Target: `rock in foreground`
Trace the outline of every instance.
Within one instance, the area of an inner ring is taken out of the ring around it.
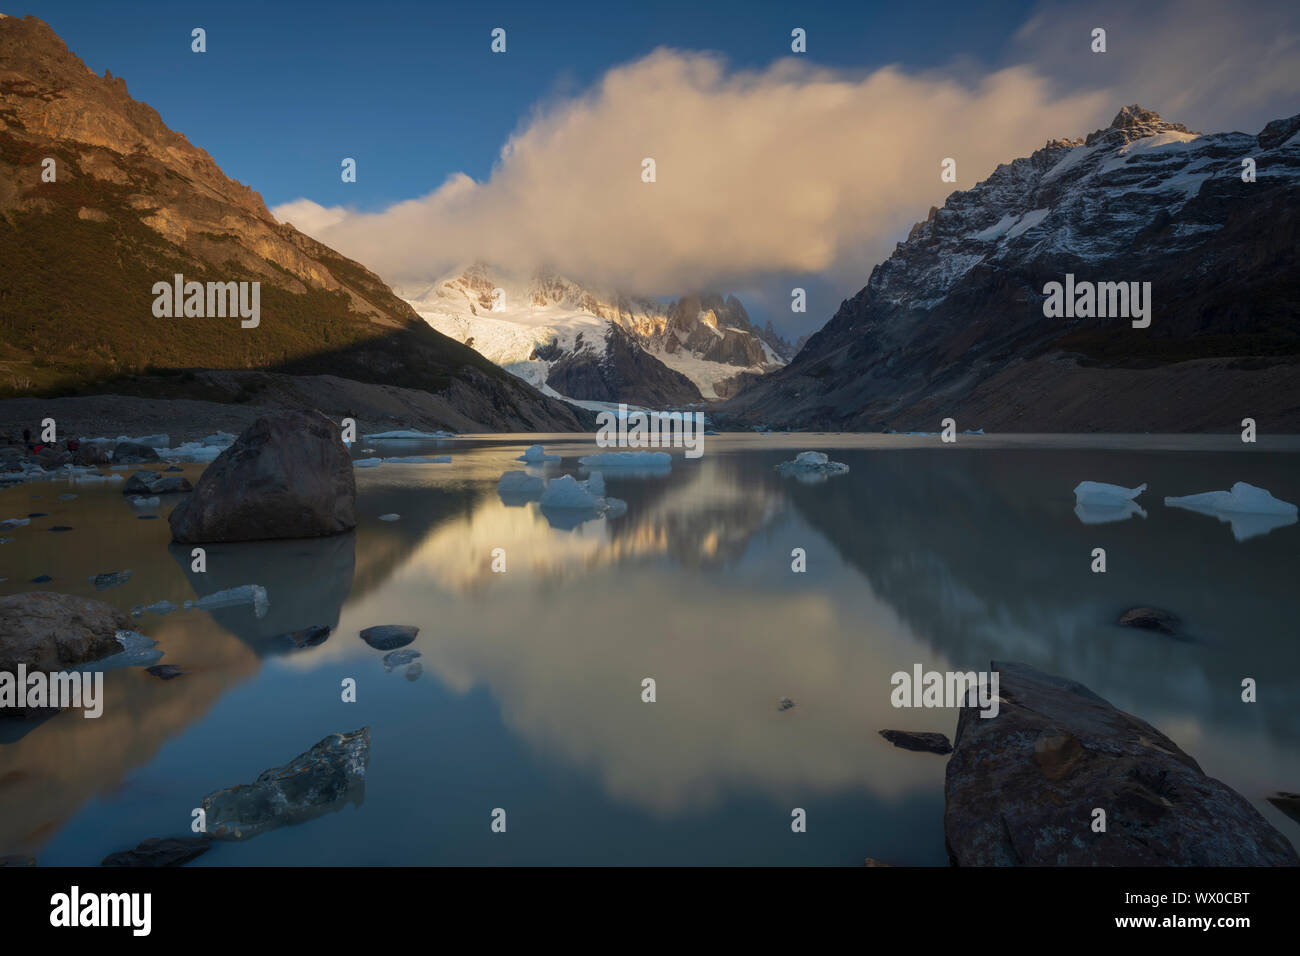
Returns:
[[[1287,840],[1243,797],[1219,781],[1206,776],[1194,760],[1154,727],[1116,708],[1079,683],[1050,675],[1023,664],[992,662],[1000,677],[998,716],[983,719],[976,708],[962,707],[945,783],[945,832],[950,858],[958,866],[1252,866],[1300,865],[1300,859]],[[1094,808],[1105,810],[1106,832],[1093,832]]]
[[[945,734],[930,732],[911,732],[899,730],[880,730],[880,735],[896,747],[919,752],[927,752],[944,755],[952,752],[952,746]]]
[[[148,838],[133,849],[112,853],[100,862],[102,867],[159,867],[180,866],[210,850],[210,840],[205,836],[190,837]]]
[[[169,521],[175,541],[193,543],[315,537],[337,534],[355,528],[355,481],[351,461],[337,425],[316,411],[275,412],[258,419],[206,468],[192,494],[171,513]]]
[[[243,784],[218,791],[203,798],[209,837],[222,840],[244,840],[283,825],[300,823],[342,808],[350,799],[360,805],[364,792],[364,779],[369,757],[369,730],[365,727],[356,731],[330,735],[285,765],[264,771],[253,784]]]

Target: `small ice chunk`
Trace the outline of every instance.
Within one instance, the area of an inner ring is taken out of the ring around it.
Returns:
[[[353,463],[354,467],[365,468],[377,467],[383,463],[383,459],[376,457],[354,460]]]
[[[211,610],[247,604],[253,604],[255,616],[259,618],[264,617],[269,606],[266,589],[257,585],[244,585],[223,590],[201,598],[196,602],[186,602],[186,608],[194,607],[203,610]]]
[[[156,508],[160,506],[161,498],[156,496],[151,497],[135,496],[128,499],[133,507],[145,509]]]
[[[538,443],[527,448],[523,455],[517,457],[515,460],[533,464],[537,464],[549,461],[557,461],[561,460],[561,456],[546,454],[543,446]]]
[[[174,612],[178,609],[177,605],[167,600],[160,600],[145,607],[146,610],[156,614],[163,615]]]
[[[387,513],[379,516],[379,520],[390,522],[400,520],[400,515],[396,513]]]
[[[583,484],[570,475],[564,475],[550,481],[538,502],[542,508],[570,509],[596,511],[600,506],[600,499],[592,494]]]
[[[605,484],[603,474],[599,471],[592,471],[589,476],[586,483],[586,487],[589,492],[594,495],[601,496],[605,495]]]
[[[124,650],[120,652],[75,666],[72,670],[84,672],[104,671],[131,666],[147,667],[157,663],[163,656],[163,651],[157,649],[157,642],[137,632],[123,629],[115,631],[115,637]]]
[[[513,496],[524,497],[539,496],[544,492],[546,483],[543,478],[529,475],[523,470],[512,470],[504,473],[500,478],[498,484],[498,493],[503,496]]]
[[[1147,513],[1134,501],[1130,500],[1120,504],[1097,504],[1078,502],[1073,510],[1082,523],[1091,525],[1109,523],[1125,520],[1136,515],[1146,519]]]
[[[1278,528],[1296,523],[1298,519],[1296,505],[1276,499],[1266,490],[1238,481],[1230,491],[1218,491],[1178,497],[1165,497],[1165,506],[1186,509],[1217,518],[1230,524],[1236,541],[1242,541],[1268,533]]]
[[[586,467],[664,469],[671,468],[672,456],[666,452],[625,451],[601,453],[582,457],[578,460]]]
[[[1167,497],[1163,500],[1166,506],[1179,507],[1191,509],[1237,513],[1288,516],[1296,516],[1298,510],[1296,505],[1278,500],[1267,490],[1242,482],[1236,482],[1230,491],[1217,491],[1178,497]]]
[[[1127,488],[1119,485],[1090,481],[1082,481],[1074,489],[1077,504],[1123,507],[1127,502],[1132,501],[1147,489],[1147,484],[1143,483],[1135,488]]]
[[[403,457],[394,457],[382,459],[385,464],[418,464],[441,463],[451,463],[451,456],[405,456]]]
[[[794,476],[802,480],[822,480],[831,476],[849,473],[849,466],[843,463],[831,461],[825,453],[814,451],[805,451],[798,454],[793,460],[778,464],[775,469],[784,476]]]
[[[30,519],[26,518],[12,518],[0,522],[0,530],[12,530],[21,527],[26,526],[30,524]]]

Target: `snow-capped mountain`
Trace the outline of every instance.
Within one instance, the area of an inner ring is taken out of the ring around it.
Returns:
[[[723,406],[743,419],[799,427],[863,429],[937,429],[941,418],[953,415],[961,428],[1062,431],[1156,431],[1229,430],[1249,416],[1275,430],[1295,431],[1300,424],[1300,377],[1293,372],[1300,350],[1300,115],[1270,123],[1257,136],[1240,133],[1200,135],[1138,106],[1123,107],[1110,126],[1079,140],[1053,140],[1031,155],[1000,166],[977,187],[950,195],[942,209],[933,209],[786,368],[759,380]],[[1086,282],[1151,282],[1152,321],[1146,329],[1116,317],[1053,318],[1044,315],[1047,285],[1069,275]]]
[[[770,330],[756,330],[738,299],[710,293],[685,296],[668,306],[645,298],[596,292],[560,276],[542,271],[522,280],[482,264],[476,264],[406,298],[431,327],[479,351],[483,356],[548,393],[578,401],[619,402],[654,407],[699,403],[732,394],[743,376],[756,376],[783,366],[791,347]]]

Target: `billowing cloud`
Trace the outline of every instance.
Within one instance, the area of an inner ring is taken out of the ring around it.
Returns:
[[[1145,27],[1129,13],[1108,14],[1110,53],[1089,52],[1090,23],[1045,7],[1008,43],[1020,62],[972,77],[969,71],[911,73],[894,66],[863,73],[821,67],[809,58],[787,57],[759,70],[734,70],[714,54],[664,49],[610,71],[587,93],[538,109],[507,142],[490,177],[482,183],[457,173],[431,194],[373,213],[359,213],[298,200],[273,211],[367,265],[401,288],[413,288],[476,258],[521,270],[546,264],[583,281],[643,294],[672,295],[691,288],[754,286],[776,275],[818,275],[852,293],[908,227],[955,188],[969,188],[1003,162],[1031,152],[1052,138],[1081,135],[1107,124],[1120,106],[1135,101],[1190,125],[1227,112],[1229,103],[1259,108],[1300,87],[1295,44],[1281,22],[1267,35],[1232,11],[1182,5],[1197,15],[1177,17],[1159,5]],[[1184,82],[1212,101],[1211,108],[1185,117]],[[940,163],[946,156],[957,160],[957,184],[941,182]],[[1217,23],[1225,21],[1222,57],[1208,63]],[[656,182],[642,182],[645,158],[655,160]]]

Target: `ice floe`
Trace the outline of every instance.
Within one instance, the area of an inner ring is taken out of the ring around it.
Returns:
[[[777,472],[784,476],[792,476],[803,482],[817,482],[826,480],[828,477],[848,473],[850,469],[847,464],[831,461],[825,453],[814,451],[805,451],[799,453],[794,460],[780,463],[776,467]]]
[[[253,606],[255,616],[259,618],[264,617],[269,607],[269,601],[265,588],[257,585],[244,585],[219,591],[195,601],[185,601],[184,609],[212,610],[249,604]]]
[[[531,464],[538,464],[549,461],[560,461],[562,456],[545,454],[543,445],[536,444],[528,447],[522,455],[517,457],[515,460],[525,462]]]
[[[1229,491],[1215,491],[1185,496],[1171,496],[1164,499],[1165,506],[1185,509],[1215,517],[1230,524],[1236,540],[1243,541],[1298,522],[1297,505],[1279,500],[1266,490],[1243,482],[1236,482]]]
[[[1134,488],[1127,488],[1119,485],[1090,481],[1082,481],[1074,489],[1077,504],[1109,506],[1122,506],[1132,501],[1148,488],[1145,482]]]

